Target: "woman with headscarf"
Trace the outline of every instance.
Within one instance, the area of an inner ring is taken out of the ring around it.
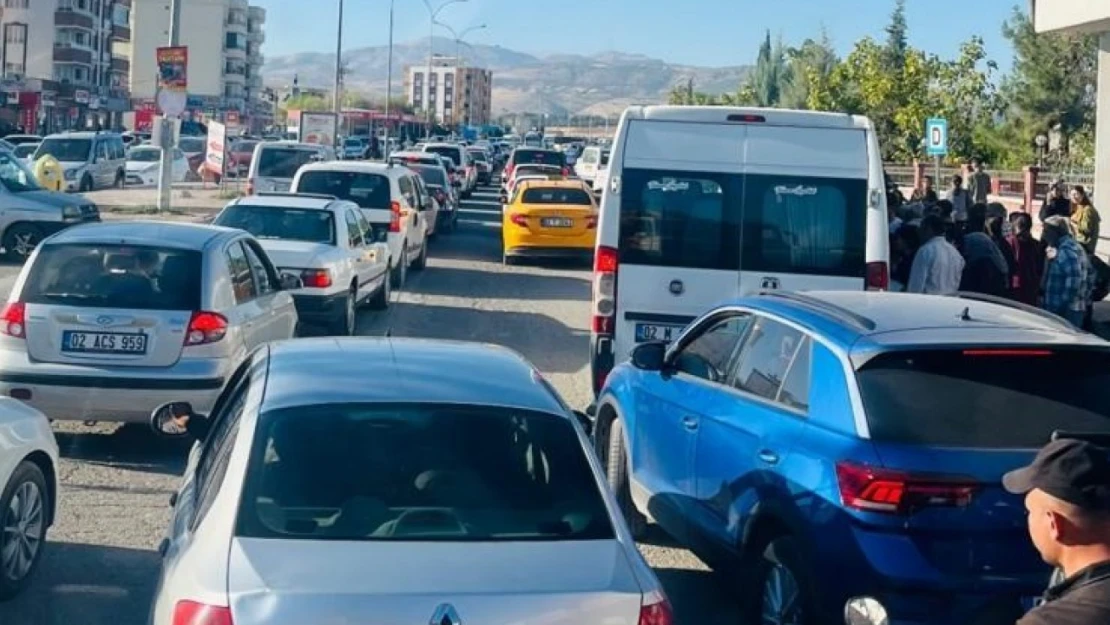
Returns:
[[[1006,242],[1015,260],[1015,271],[1011,274],[1010,287],[1011,296],[1017,301],[1035,306],[1037,302],[1044,269],[1045,253],[1042,244],[1032,236],[1032,219],[1028,213],[1016,212],[1011,215],[1011,234],[1006,237]]]
[[[1002,297],[1007,296],[1009,281],[1009,265],[995,241],[987,233],[986,215],[987,207],[983,204],[976,204],[969,211],[967,226],[968,230],[962,239],[961,252],[966,262],[960,287],[961,291],[977,292]]]
[[[1072,206],[1070,218],[1072,223],[1075,240],[1091,255],[1095,253],[1100,231],[1100,215],[1093,205],[1085,188],[1078,185],[1072,188],[1071,196]]]

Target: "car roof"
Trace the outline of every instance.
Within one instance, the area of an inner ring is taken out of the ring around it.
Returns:
[[[500,346],[478,343],[389,337],[361,338],[307,338],[272,343],[269,348],[269,369],[263,408],[268,409],[325,403],[392,402],[414,403],[423,402],[505,406],[565,415],[567,408],[552,392],[532,365],[516,352]]]
[[[442,158],[439,154],[410,150],[408,151],[404,151],[394,152],[389,155],[389,158],[417,158],[431,160],[438,160]]]
[[[989,344],[1059,344],[1110,347],[1110,343],[1096,336],[1078,331],[1062,319],[1037,309],[1006,300],[975,294],[948,296],[868,291],[812,291],[791,293],[771,292],[734,300],[734,304],[767,312],[795,322],[847,351],[883,350],[938,345]]]
[[[242,206],[278,207],[286,208],[327,210],[337,203],[350,203],[338,198],[308,194],[291,194],[257,194],[236,199],[232,204]]]
[[[521,190],[525,190],[533,188],[548,188],[585,190],[587,189],[583,181],[575,179],[555,179],[523,178],[518,181],[518,185]]]
[[[310,171],[334,171],[349,172],[370,173],[386,175],[399,171],[399,166],[382,163],[362,161],[331,161],[327,162],[313,163],[304,165],[300,168],[299,172]]]
[[[753,115],[765,118],[763,124],[781,126],[872,129],[872,125],[867,117],[842,113],[747,107],[685,106],[665,105],[643,106],[636,105],[625,110],[625,117],[635,119],[711,123],[731,123],[726,119],[732,115]]]
[[[102,131],[101,132],[89,131],[81,131],[77,132],[54,133],[47,136],[46,139],[54,138],[75,139],[89,139],[97,137],[109,137],[122,138],[121,134]]]
[[[424,144],[424,148],[435,147],[446,147],[455,148],[463,150],[467,147],[457,143],[443,142],[431,142]]]
[[[117,221],[84,224],[63,230],[49,238],[49,244],[93,244],[114,243],[138,245],[156,245],[175,248],[201,250],[218,237],[242,233],[237,230],[220,226],[183,222],[157,221]]]

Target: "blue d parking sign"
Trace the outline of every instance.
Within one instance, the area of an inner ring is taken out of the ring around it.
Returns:
[[[946,156],[948,152],[948,127],[946,119],[938,118],[932,118],[927,120],[926,125],[926,151],[929,156]]]

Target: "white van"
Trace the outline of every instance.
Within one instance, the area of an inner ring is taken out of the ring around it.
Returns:
[[[262,193],[287,193],[291,188],[293,179],[300,167],[311,163],[336,161],[336,154],[333,147],[314,143],[303,143],[288,141],[264,141],[257,144],[251,159],[248,175],[247,194]]]
[[[615,363],[626,360],[635,344],[649,340],[669,340],[694,318],[721,301],[769,289],[799,290],[822,289],[886,289],[888,285],[888,233],[881,154],[875,130],[867,118],[843,114],[731,107],[636,106],[626,110],[619,124],[602,198],[595,256],[591,344],[591,370],[595,394]]]

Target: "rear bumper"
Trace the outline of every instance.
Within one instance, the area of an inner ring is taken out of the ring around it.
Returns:
[[[589,260],[593,258],[594,247],[592,243],[588,246],[570,246],[524,245],[510,246],[505,249],[505,255],[511,257],[576,259]]]
[[[293,298],[299,319],[303,322],[314,324],[326,324],[345,314],[344,301],[346,292],[329,295],[294,294]]]
[[[30,399],[22,400],[55,420],[147,422],[152,411],[159,406],[170,401],[188,401],[200,412],[207,412],[222,389],[230,366],[227,361],[214,359],[182,360],[170,367],[160,368],[125,367],[91,367],[46,363],[30,363],[24,355],[8,351],[0,357],[0,394],[7,396],[30,394]]]

